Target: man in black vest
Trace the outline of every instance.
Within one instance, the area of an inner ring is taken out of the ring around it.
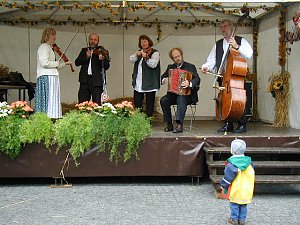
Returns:
[[[81,52],[75,61],[75,66],[81,66],[79,77],[80,86],[78,94],[78,99],[79,103],[86,101],[90,101],[92,96],[92,101],[97,103],[101,106],[101,95],[103,91],[103,86],[105,75],[104,76],[105,71],[109,69],[110,65],[110,61],[109,57],[108,52],[103,46],[98,46],[100,37],[97,33],[93,33],[89,35],[89,47],[82,48]]]
[[[212,72],[218,72],[219,68],[221,65],[222,59],[227,50],[230,44],[234,49],[238,50],[241,56],[248,60],[252,57],[253,51],[251,46],[247,40],[239,36],[232,37],[233,29],[233,23],[229,20],[226,19],[221,21],[220,26],[220,30],[223,36],[223,38],[217,41],[213,47],[207,59],[206,63],[202,65],[201,69],[203,73]],[[219,128],[218,132],[223,132],[227,131],[228,132],[241,133],[247,131],[247,120],[245,111],[243,115],[238,122],[238,126],[234,131],[234,126],[232,121],[225,121],[225,125],[220,129]],[[220,88],[222,83],[222,78],[219,77],[218,81]]]
[[[181,86],[188,87],[192,88],[191,95],[178,95],[168,91],[167,95],[163,96],[160,101],[164,117],[164,121],[168,124],[164,130],[166,132],[173,131],[173,133],[179,133],[183,132],[183,123],[187,107],[190,104],[194,104],[198,102],[198,98],[197,91],[199,90],[200,78],[194,65],[184,61],[183,58],[183,51],[179,48],[174,48],[169,52],[169,56],[173,61],[174,63],[169,65],[164,73],[161,77],[162,84],[168,84],[168,78],[169,70],[174,69],[181,68],[179,69],[188,71],[192,73],[192,80],[190,81],[186,80],[181,83]],[[172,116],[171,113],[171,105],[177,105],[176,126],[173,130]]]

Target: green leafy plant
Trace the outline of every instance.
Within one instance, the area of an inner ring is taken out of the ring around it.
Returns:
[[[26,119],[20,128],[19,134],[20,138],[20,139],[22,143],[35,143],[33,142],[39,143],[43,142],[48,149],[49,149],[51,144],[52,144],[54,136],[54,125],[50,118],[48,117],[46,113],[36,113],[32,115],[31,115],[27,121]]]
[[[124,136],[123,125],[121,125],[125,122],[119,117],[114,114],[110,113],[112,114],[107,114],[104,116],[99,115],[95,114],[94,117],[94,125],[95,143],[98,144],[99,148],[99,152],[103,152],[107,149],[110,153],[110,160],[113,161],[118,162],[118,161],[120,157],[119,147],[123,140],[124,140]]]
[[[147,136],[151,134],[151,128],[150,119],[146,117],[147,116],[143,113],[138,112],[140,111],[136,111],[133,115],[129,117],[127,122],[126,124],[126,128],[124,129],[126,141],[127,143],[126,148],[124,154],[124,162],[128,161],[133,155],[138,159],[139,159],[137,150],[138,150],[139,145],[143,139]]]
[[[77,160],[85,151],[89,150],[94,140],[93,131],[93,123],[91,115],[86,113],[81,113],[78,111],[72,111],[66,114],[65,114],[63,118],[57,121],[54,126],[55,128],[55,141],[58,145],[58,150],[63,146],[70,146],[69,151],[74,160],[77,165],[79,165]]]
[[[57,152],[64,146],[69,147],[68,151],[77,165],[79,165],[78,158],[91,148],[92,144],[97,144],[99,147],[99,152],[109,151],[110,154],[109,159],[117,163],[123,156],[125,163],[134,155],[138,160],[138,148],[141,141],[152,132],[149,118],[138,110],[134,110],[131,102],[125,101],[118,104],[104,103],[101,107],[91,101],[76,105],[77,109],[69,112],[53,124],[52,120],[44,113],[37,113],[29,115],[31,111],[25,102],[14,102],[11,106],[6,103],[0,104],[0,131],[2,135],[0,137],[0,150],[12,158],[16,158],[20,153],[22,144],[31,143],[44,143],[48,149],[52,144],[57,144]],[[123,155],[121,154],[122,150],[121,146],[124,142],[126,148]]]
[[[19,131],[23,124],[25,120],[17,115],[11,115],[4,117],[0,118],[0,134],[1,132],[0,139],[0,151],[6,154],[11,158],[13,159],[20,155],[21,147],[21,142],[20,138]]]

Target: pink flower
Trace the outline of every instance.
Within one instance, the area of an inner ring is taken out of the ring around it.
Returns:
[[[30,109],[32,108],[27,105],[25,105],[22,109],[27,112],[30,112],[34,110]]]
[[[120,109],[124,108],[124,105],[119,103],[115,105],[116,108],[120,108]]]

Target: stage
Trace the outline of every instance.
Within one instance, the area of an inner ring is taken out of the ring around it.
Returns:
[[[165,129],[166,124],[159,122],[153,122],[153,128],[152,137],[179,137],[183,138],[184,137],[207,138],[219,138],[230,137],[232,138],[237,137],[241,138],[248,137],[246,138],[255,137],[300,137],[300,129],[286,128],[278,128],[274,127],[270,124],[262,122],[248,122],[247,127],[247,132],[238,134],[232,133],[228,133],[226,136],[222,133],[218,133],[217,130],[223,126],[223,122],[208,120],[210,121],[204,120],[197,120],[193,121],[191,130],[189,129],[190,121],[186,120],[184,123],[184,133],[175,134],[171,132],[164,132],[164,127]]]
[[[132,158],[126,163],[122,162],[122,159],[117,163],[109,161],[109,152],[99,153],[98,146],[93,146],[93,148],[84,153],[79,159],[80,165],[77,167],[72,159],[68,158],[64,171],[65,177],[88,177],[141,176],[180,176],[201,177],[207,173],[206,155],[203,148],[208,147],[229,147],[232,140],[236,138],[240,138],[245,140],[248,147],[263,148],[268,147],[279,148],[296,148],[300,156],[300,130],[289,128],[276,128],[269,124],[258,122],[249,122],[247,126],[248,131],[240,134],[229,133],[225,135],[216,131],[224,124],[222,122],[214,121],[193,121],[192,130],[189,129],[189,119],[184,124],[184,129],[183,133],[175,134],[171,132],[164,132],[165,124],[160,122],[153,122],[153,127],[152,134],[142,142],[138,151],[139,159]],[[58,177],[66,159],[68,146],[55,155],[56,146],[52,147],[50,153],[43,144],[28,144],[23,147],[21,154],[17,159],[9,159],[6,155],[0,154],[0,177],[12,178],[37,177]],[[125,147],[121,146],[121,153]]]

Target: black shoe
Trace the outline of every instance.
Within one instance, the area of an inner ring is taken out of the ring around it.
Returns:
[[[183,131],[183,125],[181,124],[182,125],[178,125],[174,128],[173,133],[182,133]]]
[[[237,128],[232,132],[235,133],[240,133],[247,132],[247,129],[245,125],[240,125],[242,126],[238,126],[238,128]]]
[[[165,132],[168,132],[173,131],[173,124],[168,124],[164,129]]]
[[[225,124],[222,128],[218,129],[217,132],[223,132],[228,131],[226,132],[231,132],[235,129],[234,128],[233,124],[227,124],[229,125]],[[227,126],[227,130],[226,128]]]

